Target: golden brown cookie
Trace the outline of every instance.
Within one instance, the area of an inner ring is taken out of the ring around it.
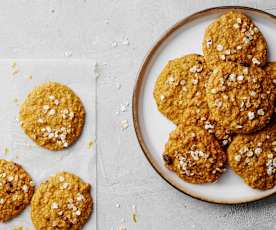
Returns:
[[[276,94],[276,62],[272,62],[268,63],[265,67],[265,70],[268,76],[270,76],[272,80],[274,87],[274,94]]]
[[[253,64],[255,65],[262,66],[266,64],[268,53],[267,45],[265,40],[262,34],[258,28],[254,24],[250,18],[243,14],[234,10],[223,15],[211,24],[210,24],[206,30],[202,46],[204,55],[206,60],[208,64],[213,65],[220,61],[228,61],[237,62],[244,65],[249,65]]]
[[[270,189],[276,185],[276,123],[275,123],[265,129],[258,132],[252,134],[242,135],[237,135],[234,139],[227,150],[229,163],[230,165],[237,175],[239,175],[245,182],[247,184],[253,188],[260,189]]]
[[[154,92],[154,97],[160,112],[176,124],[195,125],[199,126],[214,134],[223,145],[227,145],[231,139],[231,132],[228,130],[222,127],[211,117],[206,99],[205,86],[209,76],[209,70],[207,67],[203,56],[195,54],[191,54],[180,58],[175,59],[169,62],[162,71],[156,82]]]
[[[220,125],[237,133],[249,133],[257,130],[265,126],[269,121],[273,113],[275,96],[272,92],[273,88],[271,78],[267,76],[265,71],[258,67],[254,66],[248,67],[244,67],[236,63],[230,62],[224,62],[217,65],[214,69],[208,81],[207,88],[206,87],[208,105],[213,116]]]
[[[226,157],[225,153],[216,139],[204,129],[194,126],[187,126],[179,125],[175,130],[170,133],[169,139],[165,146],[165,150],[163,156],[165,162],[165,166],[176,173],[179,177],[186,181],[190,183],[198,184],[214,182],[219,178],[223,171],[225,165]]]
[[[22,105],[21,104],[19,117],[21,126],[25,133],[35,142],[39,145],[50,150],[61,150],[73,144],[79,137],[83,128],[85,117],[85,111],[82,103],[80,99],[71,89],[64,85],[54,82],[50,82],[41,85],[33,89],[27,97]]]
[[[1,159],[0,162],[0,222],[5,222],[21,213],[30,202],[34,191],[34,184],[31,178],[25,170],[19,165],[11,161]]]
[[[84,182],[77,176],[67,172],[62,172],[50,177],[38,187],[33,197],[31,204],[31,217],[34,225],[37,230],[51,229],[68,230],[78,230],[82,228],[92,213],[93,201],[90,192],[90,185]]]

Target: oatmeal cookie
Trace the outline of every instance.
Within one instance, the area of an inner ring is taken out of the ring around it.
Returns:
[[[50,150],[60,150],[66,148],[75,142],[80,135],[84,125],[85,115],[85,111],[82,103],[80,99],[71,89],[64,85],[54,82],[50,82],[41,85],[33,89],[27,97],[22,105],[21,104],[19,118],[21,126],[25,133],[35,142],[39,145]]]
[[[195,125],[202,127],[214,134],[223,145],[227,145],[231,139],[231,132],[218,124],[211,116],[206,99],[205,86],[209,76],[209,71],[204,60],[203,56],[195,54],[191,54],[180,58],[175,59],[169,62],[162,71],[156,82],[154,92],[154,97],[160,112],[176,124]]]
[[[276,93],[276,62],[272,62],[268,63],[265,67],[265,70],[268,76],[271,77],[273,84],[274,88],[273,91],[275,95]]]
[[[175,130],[171,132],[168,142],[165,146],[165,150],[163,156],[165,162],[165,166],[169,169],[173,171],[181,178],[186,181],[190,183],[198,184],[214,182],[218,180],[223,171],[225,165],[226,157],[225,153],[216,139],[204,129],[194,126],[189,126],[179,125]]]
[[[271,78],[267,76],[265,71],[258,67],[254,66],[248,67],[244,67],[236,63],[230,62],[225,62],[217,65],[214,69],[208,81],[207,88],[206,87],[208,105],[213,116],[220,125],[237,133],[249,133],[264,127],[269,121],[273,112],[275,95],[272,93],[273,87]]]
[[[235,11],[231,11],[223,15],[211,24],[208,27],[205,33],[203,42],[202,47],[204,55],[208,64],[209,65],[213,65],[220,61],[230,61],[239,63],[243,65],[254,65],[261,66],[265,65],[267,60],[268,52],[267,44],[262,34],[256,25],[252,21],[249,17],[239,12]]]
[[[37,230],[51,229],[68,230],[78,230],[82,228],[87,221],[92,212],[93,203],[90,191],[90,185],[84,182],[77,176],[67,172],[62,172],[50,177],[38,187],[32,199],[31,206],[31,217],[34,225]]]
[[[245,182],[247,184],[253,188],[258,189],[270,189],[276,185],[276,123],[269,126],[263,130],[252,134],[242,135],[237,135],[232,142],[229,147],[227,151],[229,163],[230,165],[237,175],[239,175]]]
[[[34,191],[34,184],[31,178],[25,170],[18,164],[11,161],[0,159],[0,222],[5,222],[21,213],[30,202]]]

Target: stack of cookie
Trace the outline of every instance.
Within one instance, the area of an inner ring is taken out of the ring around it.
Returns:
[[[31,216],[35,229],[67,229],[78,230],[82,228],[88,220],[93,208],[93,201],[91,195],[91,186],[79,178],[78,176],[68,172],[60,172],[50,177],[35,190],[34,184],[28,173],[19,165],[14,162],[0,159],[0,222],[5,222],[18,215],[31,203]],[[84,107],[79,97],[67,86],[54,82],[49,82],[39,86],[32,90],[20,108],[19,118],[22,129],[35,143],[44,148],[54,151],[65,149],[74,143],[80,136],[84,125],[85,113]]]
[[[231,11],[222,16],[208,26],[204,36],[202,47],[204,55],[191,54],[169,61],[158,77],[154,90],[154,97],[160,112],[178,126],[170,135],[164,151],[163,157],[166,167],[174,172],[185,181],[192,183],[208,183],[217,181],[224,171],[227,162],[236,173],[243,178],[246,183],[253,188],[262,189],[270,189],[276,185],[276,128],[274,110],[276,75],[276,62],[267,63],[268,49],[265,39],[261,32],[249,17],[239,12]]]

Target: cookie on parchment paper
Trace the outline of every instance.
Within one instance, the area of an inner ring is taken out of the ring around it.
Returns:
[[[91,189],[90,185],[81,180],[78,176],[67,172],[62,172],[50,177],[38,187],[32,199],[31,206],[31,217],[34,225],[37,230],[51,229],[78,230],[83,227],[91,215],[93,206],[93,201],[91,195]]]
[[[34,184],[31,178],[25,170],[18,164],[11,161],[0,159],[0,222],[5,222],[21,213],[31,201],[32,196],[34,191]]]
[[[33,89],[29,94],[23,103],[20,108],[19,120],[22,128],[27,135],[36,143],[41,146],[50,150],[61,150],[73,144],[80,136],[84,125],[85,117],[85,112],[84,107],[79,97],[67,86],[54,82],[50,82],[41,85]]]
[[[187,182],[197,184],[209,183],[217,181],[219,177],[220,177],[224,170],[226,159],[226,155],[222,148],[214,136],[210,134],[205,130],[201,128],[194,126],[189,126],[179,125],[175,130],[170,133],[169,139],[165,146],[163,157],[165,164],[167,168],[173,171],[181,178]]]
[[[223,15],[207,27],[204,37],[202,47],[205,58],[207,63],[211,66],[215,64],[220,61],[230,61],[240,63],[240,64],[249,66],[250,65],[264,66],[267,60],[268,52],[267,44],[262,34],[256,25],[252,21],[249,17],[237,11],[232,11]]]

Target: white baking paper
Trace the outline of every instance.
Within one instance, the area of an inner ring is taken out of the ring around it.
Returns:
[[[95,144],[96,136],[96,80],[93,68],[94,64],[93,60],[76,60],[72,59],[60,60],[25,60],[1,60],[0,65],[0,158],[9,159],[21,164],[27,172],[31,175],[37,186],[49,176],[61,171],[66,171],[74,173],[92,185],[92,192],[94,203],[93,215],[83,229],[90,230],[96,230],[96,148]],[[34,143],[23,133],[17,121],[19,109],[19,105],[33,88],[48,81],[55,81],[69,86],[81,99],[84,105],[86,112],[86,120],[82,135],[78,141],[72,146],[63,151],[54,152],[41,148]],[[26,210],[17,217],[6,223],[0,225],[0,230],[12,230],[16,227],[22,226],[24,230],[29,230],[34,229],[30,216],[30,205]],[[94,144],[89,149],[89,142],[93,141]]]

